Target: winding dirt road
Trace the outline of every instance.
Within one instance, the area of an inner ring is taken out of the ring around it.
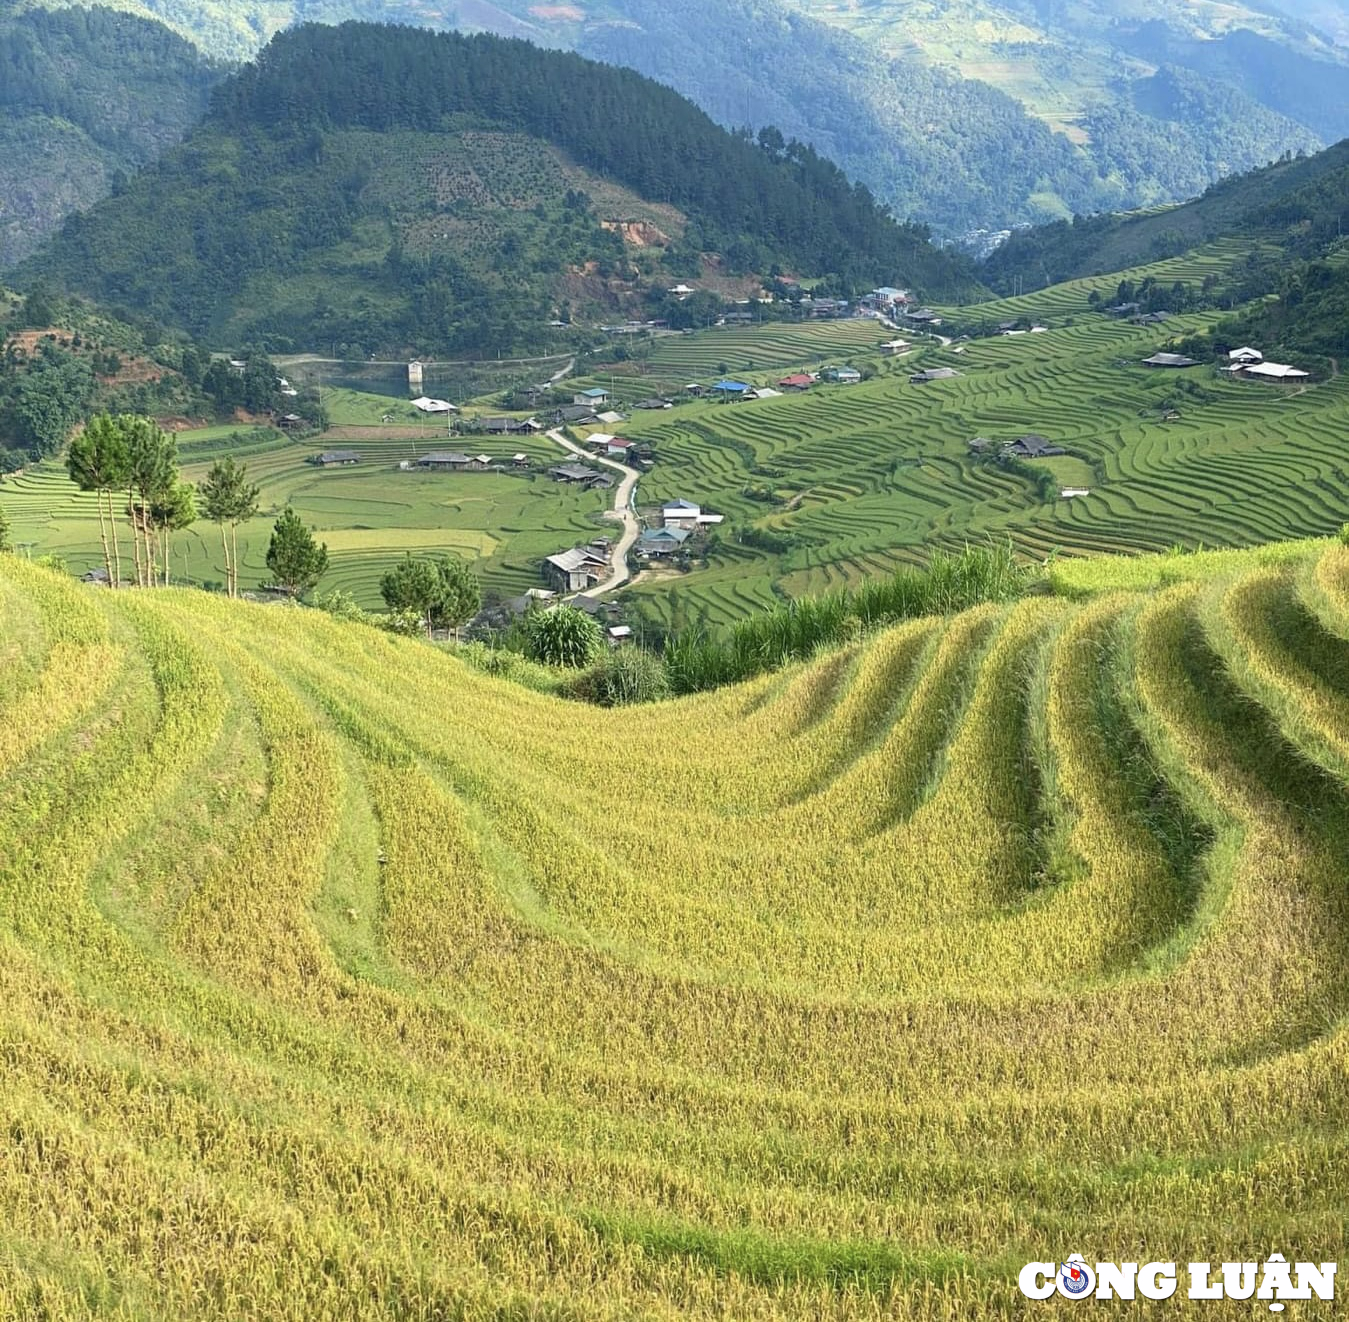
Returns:
[[[613,509],[606,512],[606,516],[623,524],[623,531],[611,554],[612,572],[608,579],[585,594],[592,597],[607,594],[628,583],[632,576],[628,564],[628,555],[640,535],[640,527],[633,508],[635,488],[640,477],[639,471],[617,461],[596,456],[566,438],[558,427],[546,433],[549,438],[570,453],[618,472],[623,475],[616,489]]]

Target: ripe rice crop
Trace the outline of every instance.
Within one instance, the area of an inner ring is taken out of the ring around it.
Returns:
[[[911,619],[723,688],[615,711],[562,701],[478,672],[438,649],[296,607],[249,605],[180,589],[110,594],[0,555],[0,1319],[44,1319],[473,1319],[1018,1319],[1032,1315],[1014,1284],[1022,1263],[1070,1254],[1144,1261],[1339,1260],[1349,1164],[1349,924],[1344,649],[1346,552],[1311,543],[1285,553],[1141,560],[1131,582],[1071,578],[1070,591]],[[1250,1303],[1207,1304],[1213,1319],[1250,1317]],[[1064,1302],[1032,1306],[1037,1317],[1077,1316]],[[1335,1316],[1314,1301],[1289,1316]]]

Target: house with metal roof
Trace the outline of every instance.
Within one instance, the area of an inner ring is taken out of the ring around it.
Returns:
[[[909,378],[910,384],[921,384],[935,381],[953,379],[963,375],[953,368],[945,367],[938,367],[913,374]]]
[[[691,536],[691,532],[684,528],[667,526],[657,529],[643,531],[638,543],[638,553],[650,557],[658,557],[672,554],[682,548]]]
[[[323,467],[355,464],[360,462],[360,453],[353,450],[333,450],[319,453],[313,457],[312,462]]]
[[[596,407],[608,403],[610,396],[609,392],[603,388],[595,387],[576,393],[573,398],[573,404],[578,406],[585,405]]]
[[[551,584],[559,591],[582,592],[592,584],[598,582],[607,565],[607,559],[588,548],[575,547],[545,558],[544,573]]]
[[[589,483],[602,476],[597,471],[584,465],[573,463],[567,463],[550,468],[549,472],[557,481],[567,483]]]
[[[432,452],[418,458],[417,465],[422,468],[429,469],[445,469],[460,470],[468,468],[473,461],[465,454],[457,452]]]
[[[816,380],[812,374],[803,372],[792,374],[779,380],[778,385],[785,390],[794,390],[801,391],[809,389],[815,384]]]
[[[1046,438],[1036,434],[1026,434],[1002,449],[1004,456],[1027,459],[1038,459],[1059,456],[1067,453],[1062,447],[1055,445]]]
[[[712,388],[714,392],[728,399],[734,399],[742,397],[751,391],[751,386],[743,382],[731,380],[720,380]]]
[[[1156,368],[1181,369],[1197,366],[1196,360],[1183,355],[1166,352],[1162,352],[1142,361],[1144,365]]]

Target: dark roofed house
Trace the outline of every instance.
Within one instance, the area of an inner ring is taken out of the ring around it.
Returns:
[[[456,452],[432,452],[418,458],[417,463],[419,467],[430,469],[449,469],[458,470],[467,469],[473,461],[467,455]]]
[[[1108,307],[1106,311],[1114,316],[1127,317],[1137,314],[1140,310],[1140,304],[1136,302],[1122,302],[1116,305]]]
[[[602,476],[595,470],[583,465],[574,463],[569,463],[552,467],[549,472],[558,482],[573,483],[589,483]]]
[[[518,420],[507,417],[485,417],[479,420],[479,425],[484,432],[498,435],[515,434],[519,425]]]
[[[668,399],[652,397],[654,398],[642,400],[633,405],[633,408],[639,410],[662,410],[672,408],[672,402]]]
[[[1067,453],[1063,448],[1055,445],[1046,438],[1036,434],[1027,434],[1005,447],[1003,453],[1011,457],[1035,459],[1059,456]]]
[[[330,466],[356,464],[360,462],[360,454],[352,450],[333,450],[321,452],[313,458],[312,462],[320,466]]]
[[[1165,352],[1155,354],[1151,358],[1143,360],[1144,364],[1151,367],[1180,369],[1193,367],[1197,365],[1196,360],[1179,354]]]
[[[582,424],[595,420],[595,409],[588,405],[570,405],[558,408],[554,415],[555,421],[560,424]]]
[[[984,437],[975,437],[968,441],[967,445],[970,451],[977,453],[985,453],[992,449],[995,443],[992,439]]]

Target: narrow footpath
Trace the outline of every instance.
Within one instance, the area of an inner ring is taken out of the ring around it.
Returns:
[[[566,438],[560,429],[556,428],[545,434],[553,441],[573,455],[616,471],[623,475],[616,489],[613,509],[606,512],[605,517],[619,521],[623,526],[623,532],[611,554],[612,572],[608,579],[585,594],[592,597],[609,593],[628,582],[631,576],[627,557],[640,535],[640,527],[633,508],[635,488],[640,477],[639,471],[619,462],[593,455]]]

